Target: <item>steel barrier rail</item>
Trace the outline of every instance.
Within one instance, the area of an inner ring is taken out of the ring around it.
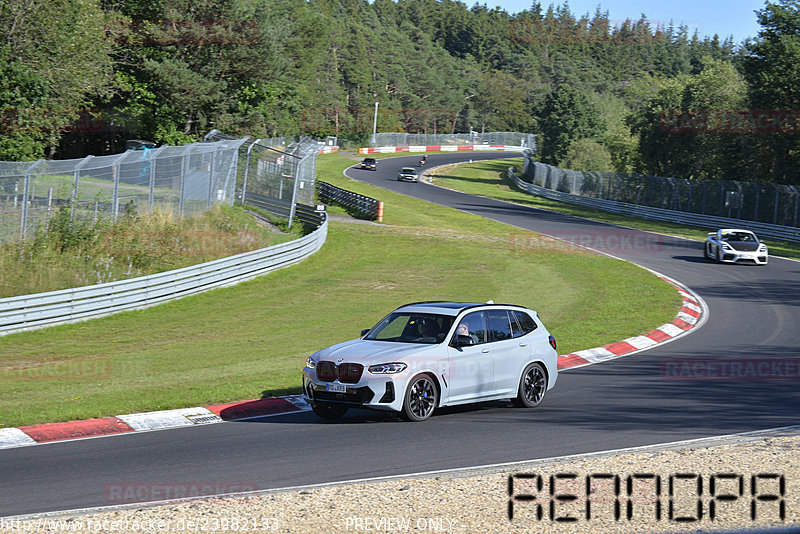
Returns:
[[[611,212],[627,216],[659,220],[715,229],[720,228],[744,228],[755,232],[761,237],[766,237],[796,242],[800,242],[800,228],[789,227],[758,222],[692,213],[638,205],[616,201],[583,196],[549,189],[523,180],[510,167],[507,172],[518,188],[531,194],[545,198]]]
[[[127,310],[141,309],[178,298],[199,293],[210,289],[232,285],[298,262],[310,256],[322,247],[326,240],[328,227],[327,217],[321,213],[321,224],[315,231],[299,239],[201,264],[138,278],[83,287],[0,299],[0,335],[43,327],[69,323],[107,315]]]
[[[291,212],[291,202],[252,193],[247,193],[245,204],[259,208],[274,216],[286,219]],[[297,203],[295,206],[295,215],[298,220],[305,224],[316,226],[322,224],[322,217],[321,213],[312,207]]]
[[[382,217],[383,203],[375,199],[340,188],[323,181],[317,181],[316,184],[319,199],[335,202],[344,206],[350,208],[371,219],[381,221]]]

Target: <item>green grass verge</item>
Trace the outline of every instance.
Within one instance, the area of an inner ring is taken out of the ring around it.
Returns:
[[[385,224],[332,221],[326,246],[305,262],[236,286],[213,291],[141,311],[127,312],[98,320],[0,337],[0,425],[5,427],[191,406],[299,392],[300,371],[309,353],[355,336],[397,306],[410,301],[441,299],[510,302],[535,308],[558,340],[560,354],[615,341],[650,330],[674,318],[681,301],[673,288],[648,272],[630,264],[581,251],[518,250],[515,246],[521,231],[496,222],[393,193],[346,178],[340,173],[353,161],[340,155],[319,157],[318,178],[385,201]],[[546,240],[524,231],[526,237]]]
[[[708,233],[718,228],[703,228],[680,224],[630,217],[541,198],[519,190],[505,174],[509,166],[523,167],[523,158],[510,158],[499,160],[483,161],[449,166],[438,169],[431,177],[434,184],[469,193],[591,219],[649,231],[678,236],[700,241],[704,241]],[[789,258],[800,259],[800,244],[772,239],[764,239],[770,250],[770,254]],[[698,244],[698,251],[702,254],[702,247]]]

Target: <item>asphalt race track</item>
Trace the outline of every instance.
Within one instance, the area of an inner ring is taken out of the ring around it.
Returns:
[[[551,457],[793,425],[800,422],[800,389],[796,378],[778,381],[752,380],[678,380],[663,376],[665,364],[683,359],[724,358],[731,362],[770,357],[775,372],[781,372],[781,361],[797,358],[800,345],[800,263],[771,257],[768,266],[718,265],[703,259],[700,244],[684,240],[637,233],[632,236],[613,226],[458,193],[424,184],[400,183],[395,180],[398,168],[418,160],[418,155],[378,161],[379,171],[347,170],[350,176],[382,187],[542,233],[560,236],[577,235],[610,243],[622,238],[649,245],[610,252],[681,281],[703,297],[711,312],[707,323],[690,335],[639,354],[562,373],[541,408],[530,410],[513,409],[504,402],[441,411],[427,422],[412,425],[390,415],[352,409],[340,422],[324,422],[309,412],[253,420],[15,448],[0,451],[0,516],[4,516],[108,505],[114,491],[143,484],[215,483],[224,493],[239,485],[266,489]],[[516,156],[508,153],[489,154],[457,153],[430,155],[426,167],[466,160]],[[342,332],[343,340],[357,334]]]

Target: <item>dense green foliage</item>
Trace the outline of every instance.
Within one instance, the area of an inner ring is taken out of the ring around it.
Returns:
[[[211,128],[252,136],[334,135],[361,143],[372,129],[374,105],[379,101],[378,130],[434,133],[515,130],[541,134],[543,160],[560,165],[570,148],[595,145],[575,143],[586,138],[604,146],[615,170],[648,172],[683,177],[800,181],[798,129],[719,128],[706,118],[716,112],[739,118],[745,109],[800,110],[800,9],[796,0],[768,1],[758,15],[762,30],[757,38],[738,47],[728,38],[690,36],[686,27],[654,26],[646,17],[613,25],[607,11],[575,16],[566,3],[545,8],[538,2],[520,13],[448,0],[60,0],[54,8],[39,1],[7,0],[0,9],[0,97],[5,119],[0,126],[0,159],[25,159],[49,154],[67,158],[63,132],[80,110],[95,109],[92,135],[79,128],[65,136],[91,153],[118,148],[118,139],[138,137],[171,144],[198,139]],[[117,138],[116,145],[98,144],[103,135]]]

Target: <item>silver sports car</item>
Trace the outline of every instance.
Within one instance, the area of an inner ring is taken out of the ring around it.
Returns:
[[[711,259],[721,263],[735,263],[741,260],[748,260],[760,265],[765,265],[768,261],[768,250],[766,245],[760,242],[753,232],[742,229],[720,229],[715,232],[709,233],[704,245],[704,254],[707,259]]]

